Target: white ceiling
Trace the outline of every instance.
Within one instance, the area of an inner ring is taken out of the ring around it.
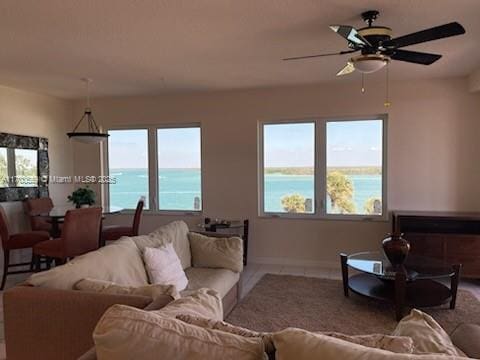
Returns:
[[[335,74],[345,63],[347,56],[340,56],[295,62],[281,62],[282,57],[312,54],[346,49],[346,42],[328,28],[328,24],[349,24],[358,28],[364,25],[358,16],[361,12],[370,9],[378,9],[382,14],[377,24],[391,27],[397,36],[457,20],[468,30],[466,35],[410,47],[416,50],[444,54],[443,58],[432,66],[425,66],[394,62],[390,68],[392,78],[425,78],[467,75],[480,65],[480,48],[478,41],[480,34],[480,0],[1,0],[0,5],[0,84],[21,88],[66,98],[78,98],[84,94],[83,84],[77,79],[88,76],[95,80],[92,93],[96,96],[114,96],[183,91],[194,91],[283,86],[334,81],[358,81],[358,74],[342,79],[335,79]]]

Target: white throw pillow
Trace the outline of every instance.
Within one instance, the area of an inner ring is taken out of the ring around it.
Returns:
[[[146,269],[151,283],[153,284],[174,285],[178,291],[184,290],[188,284],[188,280],[183,269],[179,258],[174,249],[172,243],[169,243],[157,248],[146,247],[143,254]]]

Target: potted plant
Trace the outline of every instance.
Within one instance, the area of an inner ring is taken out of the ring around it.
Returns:
[[[95,192],[91,189],[87,187],[83,188],[79,188],[72,192],[72,194],[68,196],[68,201],[69,201],[75,204],[76,208],[87,207],[94,204],[95,202]]]

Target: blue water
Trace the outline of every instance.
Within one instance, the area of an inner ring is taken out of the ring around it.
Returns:
[[[313,175],[292,175],[268,174],[265,178],[265,198],[264,203],[266,212],[284,212],[281,203],[281,198],[286,195],[299,194],[306,198],[314,199],[314,179]],[[381,198],[382,190],[382,186],[381,175],[346,175],[352,181],[354,190],[353,201],[355,205],[356,214],[361,214],[365,213],[364,208],[365,202],[372,197]],[[332,212],[330,201],[327,201],[327,212]]]
[[[159,207],[163,210],[194,210],[195,197],[199,198],[201,207],[201,175],[199,169],[159,169]],[[314,199],[314,180],[312,175],[291,175],[269,174],[265,176],[265,212],[282,212],[281,197],[297,193],[307,198]],[[110,185],[110,205],[133,209],[141,196],[148,198],[148,177],[146,169],[110,169],[110,176],[115,178],[116,184]],[[381,198],[382,184],[380,175],[350,175],[349,177],[353,183],[354,189],[353,199],[357,213],[364,213],[364,204],[371,197]],[[327,210],[331,210],[329,202],[327,202]]]

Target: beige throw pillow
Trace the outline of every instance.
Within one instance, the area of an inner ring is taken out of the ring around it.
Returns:
[[[182,267],[180,260],[171,243],[169,243],[157,248],[151,248],[149,247],[145,248],[143,255],[146,269],[151,283],[155,284],[170,285],[174,285],[178,291],[184,290],[188,284],[188,280]]]
[[[160,227],[148,235],[134,237],[132,238],[140,251],[143,251],[147,247],[158,247],[171,242],[182,264],[182,268],[185,269],[191,267],[191,255],[189,241],[187,235],[189,230],[187,224],[183,221],[174,221],[166,225]]]
[[[410,314],[402,319],[398,324],[392,335],[397,336],[407,336],[412,338],[415,346],[415,353],[420,354],[426,354],[431,353],[444,354],[458,356],[462,356],[462,355],[453,344],[448,334],[443,329],[431,316],[416,309],[413,309]]]
[[[352,336],[334,332],[317,332],[317,333],[341,339],[353,343],[369,347],[387,350],[392,352],[401,353],[413,353],[413,342],[411,338],[407,337],[401,337],[378,334]],[[218,321],[211,319],[182,314],[177,316],[177,319],[198,326],[231,333],[242,336],[249,337],[259,337],[263,339],[267,353],[272,353],[275,351],[273,343],[273,333],[265,332],[258,332],[229,324],[223,321]]]
[[[300,329],[289,328],[273,334],[273,339],[276,350],[276,360],[309,360],[313,359],[330,360],[348,359],[349,360],[454,360],[463,360],[463,358],[443,355],[440,358],[438,354],[432,355],[399,354],[384,350],[367,347],[349,342],[336,338],[316,333],[313,333]]]
[[[191,232],[187,234],[190,242],[192,257],[192,263],[193,267],[220,268],[230,269],[235,272],[241,272],[243,269],[243,240],[238,237],[222,238],[210,237],[197,233]]]
[[[264,332],[258,332],[254,331],[244,328],[232,325],[223,321],[216,320],[202,317],[182,314],[176,316],[176,318],[187,323],[205,328],[217,330],[237,335],[252,338],[261,338],[265,345],[265,351],[268,353],[273,353],[275,350],[273,344],[272,333]]]
[[[223,320],[223,309],[222,300],[217,291],[210,289],[204,288],[195,291],[189,295],[173,301],[166,306],[160,309],[155,311],[158,314],[163,316],[175,318],[178,315],[183,314],[217,320],[219,321]]]
[[[185,323],[179,320],[162,316],[153,312],[148,312],[124,305],[114,305],[107,310],[98,323],[93,334],[98,360],[129,360],[133,359],[152,360],[164,359],[187,360],[223,360],[227,359],[244,360],[261,360],[265,359],[264,347],[261,339],[247,338],[214,330],[206,329]]]
[[[132,286],[136,287],[149,284],[141,254],[139,250],[131,238],[125,237],[117,241],[104,247],[81,256],[76,257],[64,265],[56,267],[50,270],[33,274],[26,282],[30,285],[57,289],[72,290],[75,283],[86,278],[92,278],[102,280],[111,281],[121,285]]]
[[[414,352],[414,344],[412,338],[405,336],[392,336],[381,334],[353,335],[355,336],[334,332],[317,332],[320,334],[340,339],[352,343],[372,348],[381,349],[396,353],[410,354]]]

